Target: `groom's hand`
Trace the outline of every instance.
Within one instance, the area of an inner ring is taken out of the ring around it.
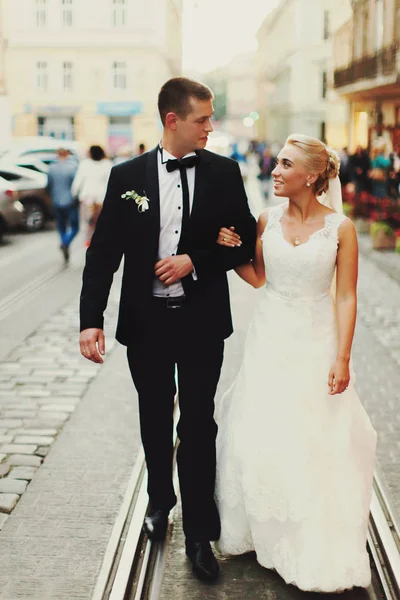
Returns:
[[[182,254],[184,255],[171,256],[157,262],[155,266],[155,274],[159,279],[162,282],[166,285],[171,285],[194,271],[194,266],[188,254]]]
[[[105,355],[105,341],[104,330],[97,328],[88,328],[80,332],[80,352],[85,358],[93,362],[102,364],[103,360],[102,355]]]

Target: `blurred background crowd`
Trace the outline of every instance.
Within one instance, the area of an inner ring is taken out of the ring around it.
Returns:
[[[162,134],[155,101],[160,85],[172,76],[186,75],[205,82],[214,90],[215,122],[208,148],[238,160],[244,180],[257,178],[267,202],[271,200],[270,176],[276,156],[289,133],[299,132],[321,139],[341,153],[341,177],[346,211],[363,231],[372,231],[374,247],[395,248],[400,228],[399,185],[400,157],[400,3],[396,0],[249,0],[245,6],[224,0],[151,0],[147,5],[138,0],[67,0],[0,0],[0,232],[19,224],[31,232],[42,228],[55,213],[54,187],[47,184],[50,163],[63,159],[56,154],[61,145],[68,151],[68,161],[82,162],[86,180],[97,173],[102,182],[110,167],[155,146]],[[80,197],[81,215],[87,227],[87,244],[96,218],[99,201],[90,203],[83,183],[75,185],[72,197]],[[93,158],[92,147],[100,148],[101,159]]]

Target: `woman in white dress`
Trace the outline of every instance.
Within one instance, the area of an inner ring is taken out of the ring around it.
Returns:
[[[102,147],[96,145],[89,147],[89,153],[88,158],[82,160],[79,166],[72,185],[72,192],[73,196],[78,197],[83,209],[84,217],[87,224],[87,229],[85,245],[88,247],[95,228],[98,217],[101,211],[112,166],[112,162],[107,157]]]
[[[219,549],[223,554],[236,555],[255,550],[258,562],[268,569],[275,569],[287,583],[308,591],[337,592],[357,586],[368,587],[371,576],[366,543],[376,441],[376,435],[353,386],[354,378],[350,371],[350,359],[356,316],[356,293],[358,258],[357,238],[352,222],[341,214],[340,184],[338,179],[339,161],[338,155],[318,140],[301,135],[289,136],[273,170],[274,194],[289,199],[287,203],[267,209],[259,218],[255,258],[252,263],[237,268],[238,275],[254,287],[265,287],[249,328],[241,367],[235,382],[225,395],[219,410],[219,432],[217,442],[217,478],[216,491],[222,527]],[[217,242],[228,247],[241,243],[232,230],[223,228]],[[322,195],[332,200],[333,186],[336,190],[333,210],[317,199]],[[336,285],[332,286],[336,269]]]

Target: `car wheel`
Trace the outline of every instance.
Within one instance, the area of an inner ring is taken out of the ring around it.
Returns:
[[[26,231],[31,232],[39,231],[44,227],[45,221],[45,215],[43,209],[39,203],[35,202],[31,202],[24,204],[24,223]]]
[[[7,230],[7,226],[5,222],[1,216],[0,218],[0,243],[3,239],[3,236]]]

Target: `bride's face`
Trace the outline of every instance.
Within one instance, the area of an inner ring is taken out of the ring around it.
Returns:
[[[294,197],[305,189],[307,183],[310,179],[310,174],[306,168],[304,158],[304,153],[293,145],[289,144],[283,147],[277,158],[276,165],[272,173],[274,184],[274,194],[279,197]]]

